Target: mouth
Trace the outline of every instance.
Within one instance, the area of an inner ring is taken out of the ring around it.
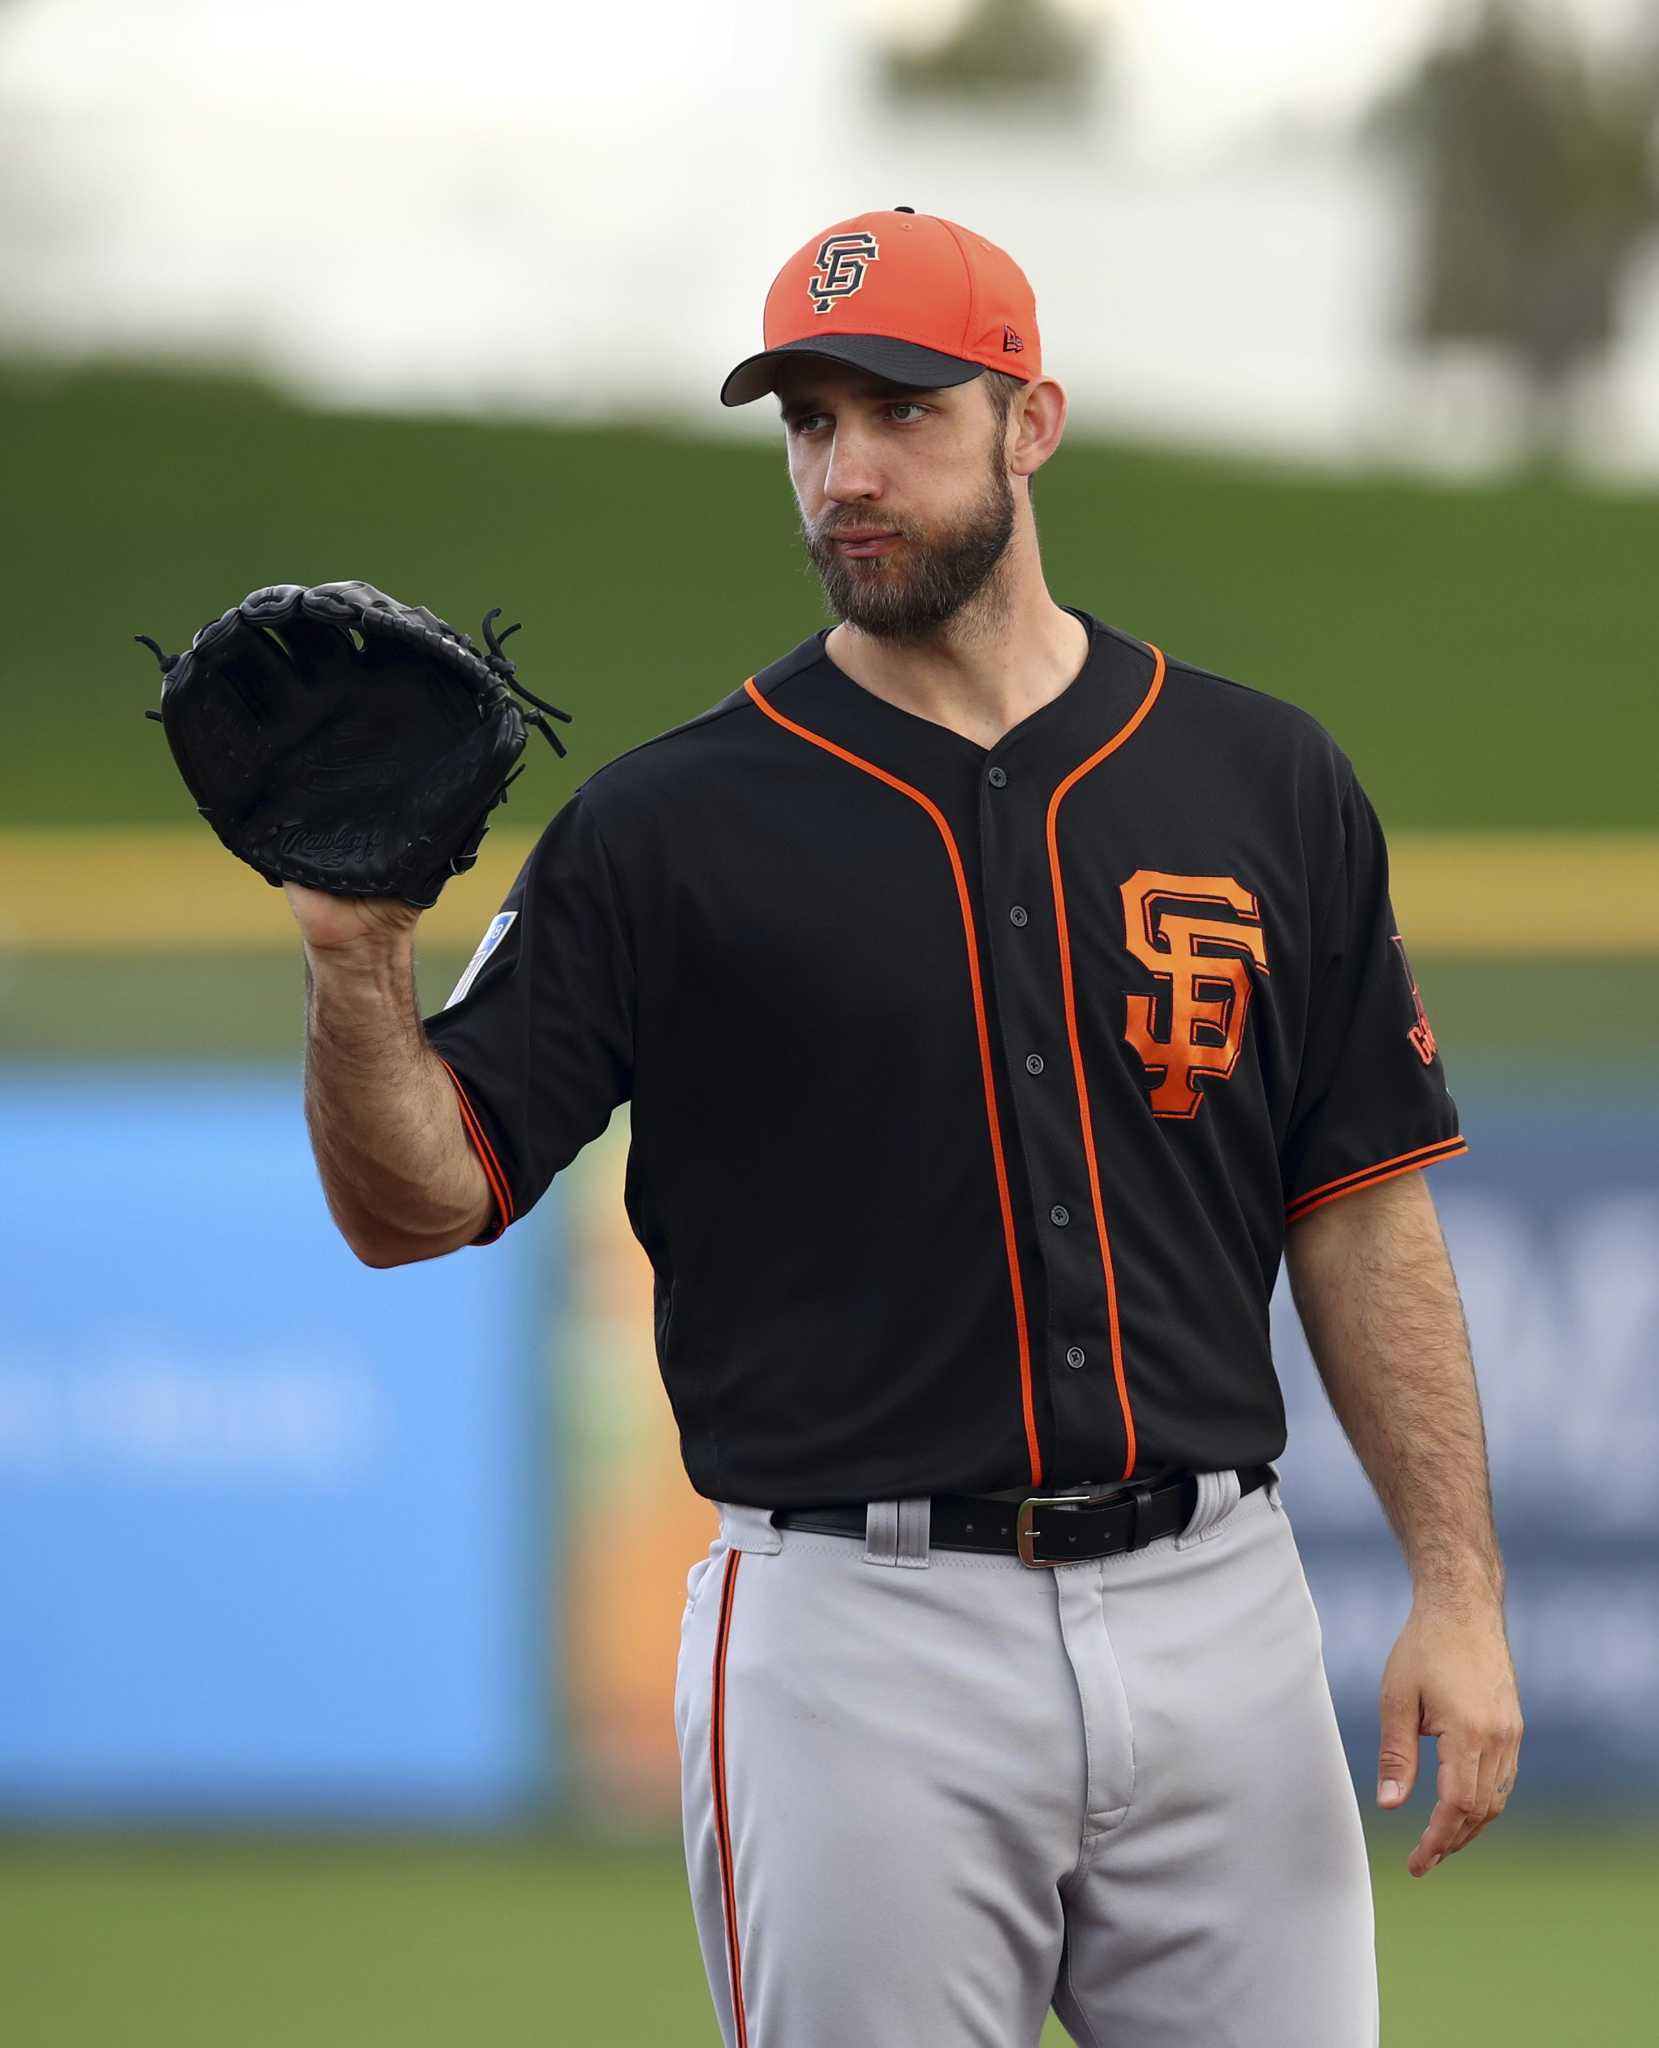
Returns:
[[[833,545],[844,557],[852,559],[877,557],[886,553],[899,543],[900,536],[892,530],[850,530],[844,529],[829,536]]]

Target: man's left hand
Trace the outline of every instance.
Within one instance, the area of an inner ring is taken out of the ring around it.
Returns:
[[[1429,1602],[1419,1597],[1389,1657],[1382,1681],[1378,1805],[1397,1810],[1409,1798],[1417,1775],[1420,1736],[1437,1738],[1436,1804],[1406,1867],[1420,1877],[1473,1840],[1505,1807],[1514,1784],[1523,1725],[1513,1664],[1504,1629],[1501,1605],[1483,1598],[1470,1604]]]

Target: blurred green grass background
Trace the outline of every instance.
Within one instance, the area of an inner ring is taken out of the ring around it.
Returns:
[[[717,2048],[718,2037],[697,1950],[677,1840],[625,1846],[563,1837],[493,1845],[182,1841],[16,1843],[0,1848],[0,2026],[14,2048],[499,2048],[543,2048],[549,2043]],[[1373,1839],[1385,2044],[1433,2048],[1530,2048],[1651,2042],[1652,1929],[1659,1914],[1659,1846],[1634,1835],[1561,1831],[1510,1819],[1422,1883],[1404,1876],[1411,1829],[1379,1827]],[[1058,2048],[1070,2038],[1052,2021],[1043,2048]]]
[[[320,416],[246,381],[110,369],[35,373],[0,371],[0,446],[13,484],[0,503],[0,536],[13,594],[5,635],[7,741],[0,753],[0,818],[10,824],[183,822],[188,816],[163,746],[141,747],[136,719],[157,681],[135,631],[177,648],[206,619],[266,581],[364,577],[470,628],[496,602],[527,623],[517,651],[528,682],[576,712],[576,763],[589,766],[714,701],[822,622],[817,589],[801,559],[780,445],[692,439],[665,429]],[[1076,436],[1040,477],[1036,503],[1053,590],[1180,656],[1306,705],[1352,755],[1391,829],[1650,827],[1654,820],[1652,765],[1659,728],[1649,616],[1631,600],[1659,558],[1659,500],[1546,479],[1484,487],[1314,474],[1093,444]]]

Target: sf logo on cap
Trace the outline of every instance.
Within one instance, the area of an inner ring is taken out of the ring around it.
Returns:
[[[817,270],[807,280],[816,313],[828,311],[835,300],[849,296],[862,286],[868,265],[879,258],[879,249],[874,236],[867,232],[831,234],[820,244],[816,257]]]

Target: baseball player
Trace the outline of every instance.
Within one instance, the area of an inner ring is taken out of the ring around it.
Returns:
[[[1051,2009],[1089,2047],[1369,2048],[1379,2037],[1371,1905],[1361,1828],[1277,1472],[1285,1421],[1268,1340],[1268,1297],[1283,1257],[1329,1394],[1400,1538],[1416,1597],[1383,1675],[1379,1802],[1410,1796],[1422,1734],[1439,1738],[1433,1805],[1409,1866],[1419,1876],[1471,1841],[1508,1799],[1521,1734],[1474,1378],[1455,1286],[1422,1169],[1465,1150],[1436,1045],[1390,910],[1383,834],[1348,761],[1314,719],[1049,596],[1032,515],[1031,481],[1061,443],[1066,395],[1044,368],[1031,286],[1005,252],[964,227],[901,207],[839,222],[789,258],[766,298],[763,346],[725,380],[725,404],[776,396],[803,535],[835,619],[693,718],[594,771],[550,821],[447,1006],[421,1024],[413,990],[413,908],[291,891],[308,947],[310,1123],[334,1215],[361,1258],[385,1266],[492,1242],[629,1100],[628,1215],[655,1268],[655,1342],[692,1484],[719,1507],[719,1536],[690,1572],[676,1688],[688,1873],[712,1995],[727,2048],[1032,2048]]]

